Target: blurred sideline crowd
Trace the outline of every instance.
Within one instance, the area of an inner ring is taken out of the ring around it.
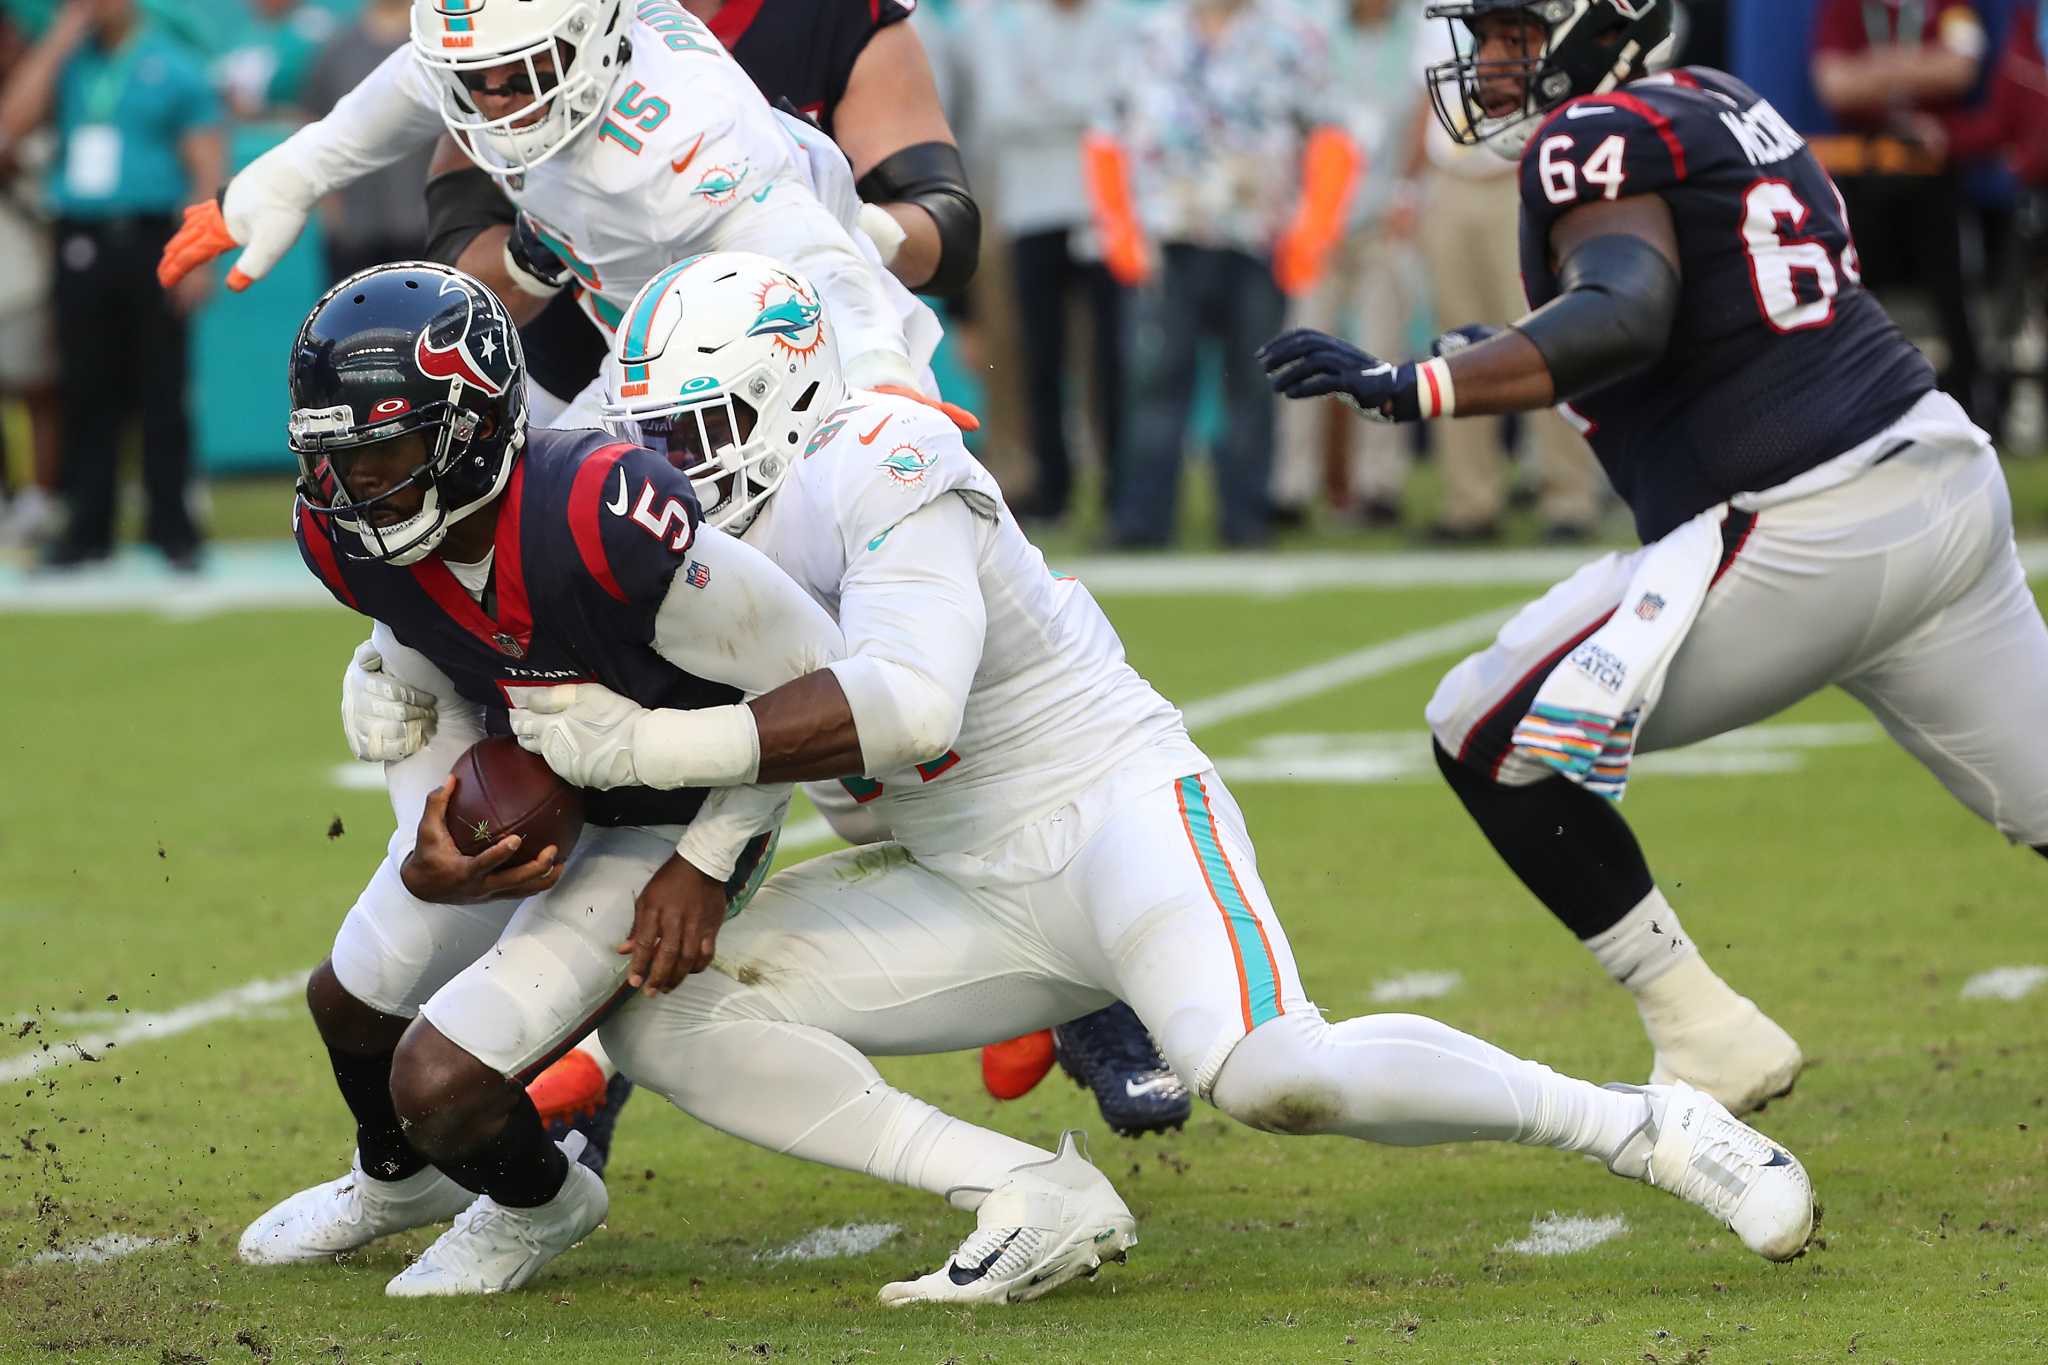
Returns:
[[[1411,527],[1434,544],[1493,542],[1512,503],[1533,502],[1544,538],[1569,543],[1595,535],[1609,492],[1587,446],[1562,414],[1396,428],[1363,423],[1338,403],[1275,403],[1250,353],[1286,325],[1331,329],[1384,356],[1421,353],[1443,329],[1520,314],[1516,167],[1485,148],[1459,148],[1430,114],[1421,69],[1453,54],[1450,28],[1423,19],[1424,0],[954,0],[913,14],[984,214],[982,266],[964,296],[944,301],[955,372],[973,377],[984,424],[980,449],[1027,523],[1088,520],[1108,549],[1176,544],[1181,474],[1191,454],[1206,454],[1223,545],[1252,548],[1295,526]],[[0,34],[0,400],[14,409],[1,458],[0,545],[26,548],[53,569],[89,564],[111,553],[123,456],[138,454],[147,538],[176,569],[200,563],[203,532],[194,514],[191,319],[208,301],[203,271],[166,294],[153,267],[183,208],[221,187],[231,127],[317,118],[408,36],[409,0],[6,0]],[[1945,385],[1995,437],[2039,446],[2048,212],[2048,0],[1693,0],[1682,7],[1680,62],[1730,69],[1779,101],[1838,181],[1856,233],[1865,279],[1937,361]],[[323,215],[326,278],[423,251],[426,152],[337,194]],[[1743,23],[1800,56],[1792,102],[1743,59]],[[1433,516],[1416,517],[1409,475],[1423,456],[1439,469]],[[720,0],[689,0],[706,18]]]

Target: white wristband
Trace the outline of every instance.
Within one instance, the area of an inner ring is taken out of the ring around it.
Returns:
[[[1426,420],[1455,416],[1455,393],[1448,363],[1443,357],[1437,357],[1424,362],[1417,367],[1418,398],[1421,419]]]
[[[760,760],[759,735],[753,713],[745,703],[726,706],[687,710],[653,709],[636,720],[632,741],[634,775],[641,785],[670,790],[691,787],[717,787],[752,784],[757,778]]]

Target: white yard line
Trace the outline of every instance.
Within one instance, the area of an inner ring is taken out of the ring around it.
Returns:
[[[1615,1215],[1599,1218],[1560,1215],[1554,1212],[1544,1217],[1533,1219],[1528,1236],[1503,1244],[1497,1251],[1539,1256],[1561,1256],[1583,1252],[1626,1232],[1627,1224],[1623,1216]]]
[[[1414,971],[1376,981],[1370,991],[1370,999],[1376,1003],[1384,1004],[1441,998],[1456,989],[1463,982],[1461,973],[1454,971]]]
[[[176,1245],[181,1238],[138,1236],[114,1232],[87,1242],[41,1252],[28,1259],[30,1265],[61,1264],[88,1265],[101,1264],[148,1250]]]
[[[1974,975],[1965,982],[1959,995],[1964,1000],[1987,999],[2018,1002],[2048,981],[2048,965],[2014,965],[1995,968]]]
[[[1453,586],[1548,586],[1597,556],[1595,549],[1566,548],[1489,551],[1427,550],[1092,557],[1060,561],[1057,568],[1082,580],[1097,596],[1281,597],[1316,591],[1390,590]],[[193,619],[240,609],[332,609],[332,599],[304,567],[290,542],[231,542],[212,547],[204,571],[189,577],[170,574],[150,552],[130,548],[102,568],[53,574],[0,566],[0,614],[152,611],[171,619]],[[2030,577],[2048,573],[2048,540],[2021,541],[2021,559]]]
[[[30,1078],[45,1070],[85,1060],[104,1060],[106,1051],[144,1041],[160,1041],[224,1019],[235,1018],[298,994],[304,989],[307,976],[303,971],[283,976],[247,982],[210,997],[165,1012],[132,1014],[118,1027],[69,1039],[46,1041],[34,1051],[0,1059],[0,1085]]]
[[[790,1261],[809,1262],[865,1255],[878,1249],[893,1239],[903,1230],[895,1223],[854,1223],[840,1226],[819,1228],[780,1248],[757,1253],[753,1259],[759,1262],[774,1263]]]

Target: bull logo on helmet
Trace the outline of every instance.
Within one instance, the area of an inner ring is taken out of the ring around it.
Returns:
[[[495,327],[495,319],[487,314],[483,328],[474,328],[477,299],[459,280],[451,279],[443,286],[442,294],[457,293],[464,301],[460,326],[451,342],[444,345],[432,344],[436,332],[446,334],[448,318],[438,318],[420,333],[415,350],[415,362],[421,373],[429,378],[463,382],[489,396],[498,396],[504,392],[504,385],[490,376],[469,352],[472,329],[476,330],[478,350],[486,363],[495,362],[505,345],[500,329]]]

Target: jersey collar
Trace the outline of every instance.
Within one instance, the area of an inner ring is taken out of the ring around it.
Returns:
[[[532,622],[521,552],[521,517],[525,463],[523,459],[516,464],[503,492],[494,540],[492,580],[497,596],[497,617],[490,616],[469,595],[438,555],[431,556],[410,567],[415,579],[443,612],[471,635],[500,654],[516,659],[525,658],[531,644]]]

